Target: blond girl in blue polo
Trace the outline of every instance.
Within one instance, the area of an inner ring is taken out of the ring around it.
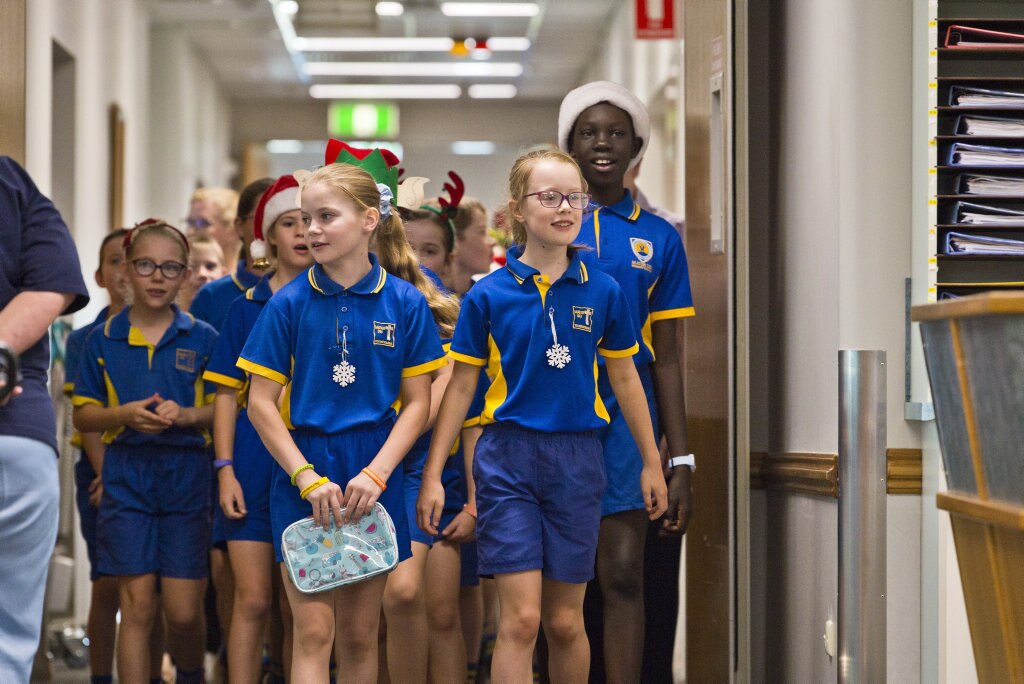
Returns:
[[[411,554],[404,502],[401,461],[425,427],[429,412],[431,373],[446,363],[428,301],[414,285],[386,272],[369,249],[372,236],[376,252],[396,264],[400,252],[414,261],[399,218],[391,202],[396,193],[397,169],[390,168],[380,150],[347,150],[344,158],[364,167],[343,163],[328,164],[301,180],[301,209],[315,266],[277,292],[266,305],[239,357],[238,365],[251,374],[248,416],[278,465],[271,487],[271,524],[277,540],[287,525],[311,514],[318,524],[341,523],[359,519],[378,501],[393,515],[401,561]],[[301,594],[288,580],[285,584],[294,619],[292,682],[327,682],[332,646],[346,681],[376,681],[378,624],[386,576],[381,576],[314,595]]]
[[[589,670],[589,645],[583,625],[582,605],[587,581],[592,578],[606,477],[598,432],[610,419],[597,389],[597,356],[604,356],[613,388],[644,458],[639,481],[649,515],[654,519],[665,511],[666,489],[643,389],[631,358],[639,349],[624,297],[612,278],[586,268],[573,242],[580,231],[582,212],[589,199],[584,179],[572,158],[556,149],[542,149],[519,157],[509,174],[510,213],[518,246],[508,252],[506,267],[484,277],[466,294],[449,354],[456,362],[436,423],[418,505],[421,526],[434,533],[444,501],[440,470],[473,398],[480,367],[490,363],[496,374],[486,395],[481,422],[485,429],[477,444],[473,468],[477,504],[479,572],[496,576],[501,615],[491,669],[494,681],[530,681],[532,657],[539,623],[543,621],[550,654],[549,669],[552,681],[584,681]]]
[[[158,576],[167,628],[167,645],[178,667],[178,682],[199,682],[202,677],[205,623],[201,605],[206,586],[209,527],[210,468],[207,449],[212,413],[212,389],[201,378],[218,336],[212,327],[179,310],[173,301],[189,276],[188,244],[183,234],[166,223],[151,219],[134,228],[125,238],[125,270],[132,292],[132,304],[90,333],[80,362],[73,395],[75,427],[82,432],[104,432],[103,491],[97,523],[97,571],[118,578],[122,619],[117,646],[117,667],[120,679],[127,682],[149,681],[150,635],[156,609]]]

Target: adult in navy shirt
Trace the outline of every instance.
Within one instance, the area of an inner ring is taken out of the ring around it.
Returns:
[[[222,326],[229,307],[234,300],[256,285],[261,276],[255,268],[249,247],[254,239],[254,216],[256,207],[262,194],[275,180],[271,178],[261,178],[247,185],[239,195],[238,206],[234,223],[239,236],[242,241],[242,252],[234,272],[203,286],[196,294],[189,311],[195,317],[211,325],[219,332]],[[232,257],[226,254],[224,259],[229,262]]]
[[[0,682],[28,682],[38,643],[49,560],[57,536],[59,492],[55,417],[46,384],[49,361],[48,327],[58,316],[80,310],[89,300],[73,239],[60,215],[50,200],[42,195],[25,170],[9,157],[0,156],[0,340],[20,356],[22,378],[19,387],[0,408]]]

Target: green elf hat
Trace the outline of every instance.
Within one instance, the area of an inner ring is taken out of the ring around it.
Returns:
[[[367,149],[355,148],[340,140],[330,139],[327,145],[325,156],[325,165],[333,163],[344,163],[359,167],[371,174],[377,183],[385,185],[390,189],[392,198],[397,197],[398,193],[399,160],[395,154],[388,150],[379,148]]]

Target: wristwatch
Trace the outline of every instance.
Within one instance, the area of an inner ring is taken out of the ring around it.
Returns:
[[[668,461],[668,465],[670,469],[674,469],[679,466],[688,466],[692,472],[696,470],[694,454],[689,454],[685,455],[672,457]]]

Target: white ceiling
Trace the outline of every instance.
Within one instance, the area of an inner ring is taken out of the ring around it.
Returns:
[[[515,84],[521,99],[559,99],[579,82],[589,61],[597,54],[608,23],[622,0],[540,0],[541,13],[531,18],[455,18],[442,15],[439,0],[406,0],[403,17],[377,17],[374,0],[298,0],[299,10],[293,21],[297,35],[303,37],[519,37],[530,37],[533,46],[526,52],[495,52],[491,61],[518,61],[525,67],[522,76],[511,78],[406,77],[399,79],[363,77],[301,77],[295,60],[289,55],[273,16],[270,0],[147,0],[154,26],[174,26],[185,32],[215,71],[231,98],[275,98],[308,97],[308,86],[314,83],[458,83],[464,87],[476,82]],[[307,61],[408,62],[460,60],[445,53],[390,52],[386,53],[302,53]]]

